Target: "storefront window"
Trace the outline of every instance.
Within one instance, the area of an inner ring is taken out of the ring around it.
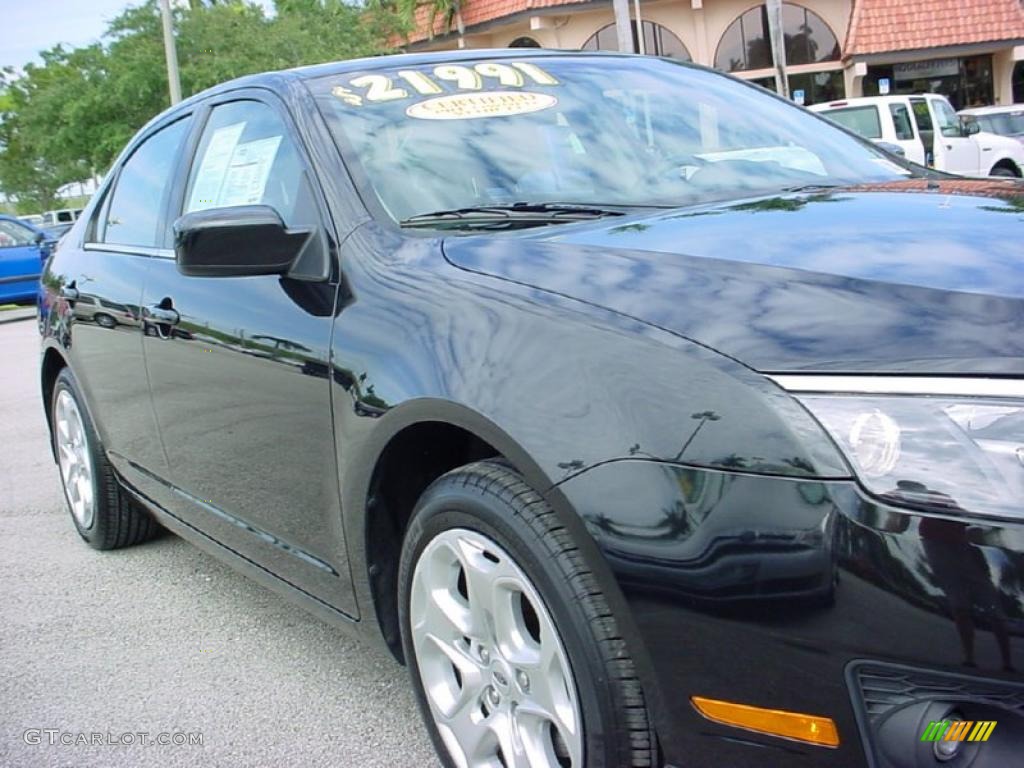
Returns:
[[[1013,82],[1013,100],[1015,104],[1024,103],[1024,61],[1018,61],[1014,67],[1012,78]]]
[[[988,105],[994,103],[994,86],[991,54],[966,58],[946,58],[869,67],[863,88],[866,96],[880,95],[879,82],[886,79],[889,84],[889,93],[896,94],[934,93],[945,95],[956,110],[969,107]]]
[[[840,47],[837,39],[823,19],[813,12],[801,6],[792,4],[783,4],[782,13],[787,65],[790,66],[840,60]]]
[[[766,7],[762,5],[746,11],[728,27],[719,44],[715,59],[715,68],[733,72],[769,68],[773,66]],[[792,66],[840,60],[841,51],[837,38],[821,17],[800,5],[784,3],[782,9],[782,18],[787,64]]]
[[[838,70],[824,72],[789,74],[788,81],[790,94],[795,99],[799,91],[803,92],[803,105],[808,105],[840,99],[845,97],[845,85],[842,72]]]
[[[646,54],[671,58],[683,61],[693,60],[687,49],[680,39],[664,26],[648,21],[642,21],[644,40],[644,50]],[[614,23],[602,28],[588,39],[583,45],[581,50],[618,50],[618,44],[616,30]],[[633,20],[632,27],[634,48],[640,50],[635,20]]]

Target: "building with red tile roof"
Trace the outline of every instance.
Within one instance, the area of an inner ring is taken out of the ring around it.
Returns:
[[[1021,0],[803,0],[781,3],[780,17],[786,40],[780,47],[770,44],[767,4],[751,0],[640,0],[638,28],[636,3],[630,0],[634,45],[643,52],[696,61],[785,92],[804,103],[880,93],[942,92],[959,108],[981,104],[1024,102],[1024,5]],[[610,0],[461,0],[458,14],[432,13],[426,4],[417,10],[415,30],[398,44],[411,50],[473,47],[537,46],[566,49],[616,49],[617,43]]]

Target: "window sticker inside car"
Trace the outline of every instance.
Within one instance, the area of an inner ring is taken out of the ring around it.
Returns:
[[[550,94],[516,91],[493,91],[478,93],[451,94],[430,99],[409,106],[406,110],[407,117],[431,120],[458,120],[493,117],[502,117],[530,113],[549,108],[557,104],[557,99]]]
[[[220,189],[224,179],[236,145],[246,125],[245,121],[215,129],[208,143],[193,184],[190,198],[186,210],[193,211],[214,207],[218,204]]]
[[[272,165],[282,138],[280,135],[236,145],[219,195],[218,206],[232,206],[259,203],[263,198]]]
[[[335,86],[332,90],[333,95],[347,105],[356,107],[423,96],[437,96],[445,93],[485,91],[495,88],[521,88],[528,84],[532,86],[558,86],[559,81],[539,66],[526,62],[496,62],[490,61],[472,65],[446,64],[436,66],[429,70],[399,70],[392,74],[372,73],[356,75],[344,85]]]
[[[281,135],[238,143],[248,123],[244,121],[216,129],[210,139],[197,172],[186,210],[190,212],[216,207],[233,206],[257,203],[262,200],[269,175],[281,141]]]

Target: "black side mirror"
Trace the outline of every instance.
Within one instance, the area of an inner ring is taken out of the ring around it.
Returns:
[[[288,230],[275,209],[264,204],[208,209],[184,214],[173,223],[177,269],[183,274],[190,276],[223,277],[286,274],[312,237],[309,230]]]
[[[33,241],[36,245],[42,245],[46,241],[47,237],[44,232],[40,231],[35,234]]]
[[[978,134],[980,131],[980,124],[976,121],[973,120],[969,121],[961,121],[961,132],[964,137]]]

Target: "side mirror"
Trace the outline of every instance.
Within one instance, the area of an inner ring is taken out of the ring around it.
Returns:
[[[264,204],[210,209],[186,213],[173,223],[177,269],[184,275],[201,277],[224,277],[286,274],[312,237],[309,230],[288,230],[275,209]]]
[[[42,245],[46,241],[47,237],[44,232],[40,231],[35,234],[33,241],[36,245]]]
[[[969,121],[962,121],[961,128],[962,135],[966,137],[978,134],[980,131],[980,124],[973,120]]]

